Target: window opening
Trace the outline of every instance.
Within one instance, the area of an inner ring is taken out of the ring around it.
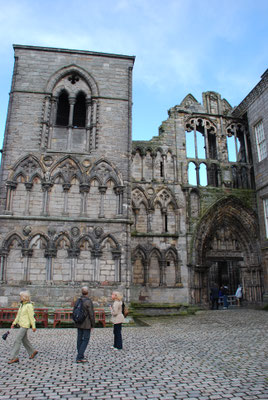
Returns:
[[[69,102],[68,95],[66,91],[62,91],[58,99],[57,113],[56,120],[56,125],[63,126],[68,126],[69,122]]]
[[[86,102],[85,95],[81,92],[77,95],[76,100],[74,107],[73,124],[74,127],[85,127],[86,123]]]
[[[200,185],[203,186],[207,186],[208,182],[207,181],[207,167],[205,163],[201,163],[200,165],[199,174]]]
[[[163,163],[164,162],[160,161],[160,176],[163,177],[164,177],[164,172]]]
[[[261,120],[255,127],[255,132],[256,140],[258,155],[258,160],[260,161],[264,160],[267,156],[267,150],[264,132],[263,123]]]
[[[167,214],[164,215],[165,225],[165,232],[168,232],[168,218]]]
[[[192,162],[190,162],[188,166],[188,183],[191,185],[197,186],[196,168],[196,165]]]
[[[265,222],[266,234],[266,238],[268,238],[268,199],[264,199],[263,202],[264,210]]]

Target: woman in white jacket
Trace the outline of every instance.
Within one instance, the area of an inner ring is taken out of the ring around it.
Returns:
[[[110,307],[112,316],[111,320],[114,325],[113,331],[114,335],[114,344],[113,349],[116,350],[120,350],[123,348],[122,341],[122,324],[125,320],[125,319],[122,312],[122,301],[123,295],[119,292],[113,292],[112,295],[113,305]]]

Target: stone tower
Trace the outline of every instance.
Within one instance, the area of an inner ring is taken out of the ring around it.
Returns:
[[[92,296],[97,300],[107,297],[116,288],[128,295],[130,256],[130,160],[131,144],[132,70],[135,57],[91,52],[15,45],[15,61],[6,128],[1,173],[1,200],[0,207],[1,221],[0,244],[2,296],[17,294],[19,285],[25,287],[29,285],[36,301],[47,304],[59,304],[70,301],[83,282],[90,286]]]

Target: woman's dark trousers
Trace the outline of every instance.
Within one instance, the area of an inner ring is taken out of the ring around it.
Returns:
[[[121,330],[122,332],[122,323],[118,323],[120,324],[114,324],[114,330],[113,328],[114,338],[114,347],[118,349],[122,349],[122,335]]]

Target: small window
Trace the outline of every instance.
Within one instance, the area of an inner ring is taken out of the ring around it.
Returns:
[[[268,199],[264,199],[263,201],[264,211],[265,222],[266,234],[266,238],[268,238]]]
[[[74,107],[73,124],[74,127],[85,127],[86,123],[86,102],[85,95],[81,92],[77,95],[76,100]]]
[[[56,125],[63,126],[68,126],[69,122],[69,102],[68,95],[66,91],[62,91],[58,99],[57,114],[56,121]]]
[[[255,127],[255,134],[257,147],[258,155],[258,160],[260,161],[264,160],[267,156],[267,151],[265,137],[264,132],[263,123],[261,120]]]

